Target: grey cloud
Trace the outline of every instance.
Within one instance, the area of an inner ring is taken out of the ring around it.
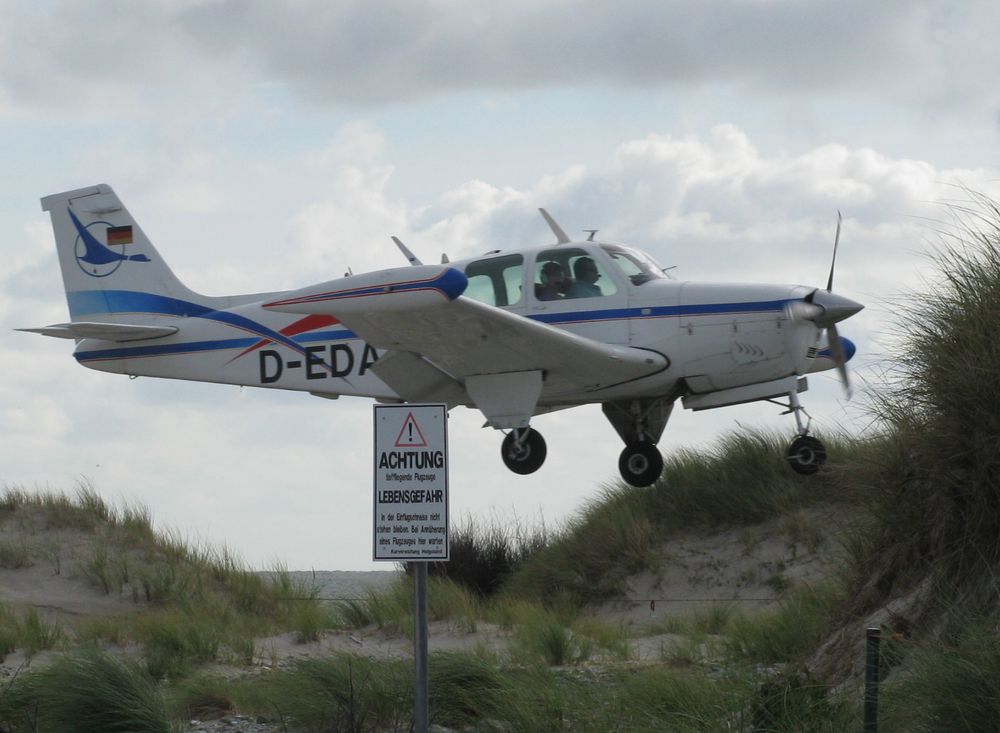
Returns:
[[[900,85],[928,55],[921,49],[927,16],[908,3],[832,2],[797,3],[718,0],[695,4],[684,2],[562,3],[513,3],[490,9],[436,2],[397,2],[381,3],[312,3],[226,2],[192,8],[181,21],[196,38],[220,52],[244,54],[258,63],[263,72],[291,82],[318,98],[365,103],[410,99],[436,93],[474,89],[519,89],[557,85],[618,84],[644,87],[710,81],[739,81],[796,88],[875,84],[890,80]]]
[[[546,3],[513,2],[491,7],[434,0],[411,0],[273,3],[263,0],[196,0],[185,3],[132,3],[109,0],[103,3],[52,3],[11,12],[1,37],[2,93],[21,105],[86,102],[85,95],[111,98],[114,91],[188,93],[210,83],[216,93],[238,95],[243,87],[267,82],[286,85],[315,103],[383,104],[463,91],[511,91],[562,86],[602,85],[643,88],[710,83],[765,92],[795,93],[850,90],[908,102],[957,101],[995,96],[987,72],[996,66],[996,45],[981,36],[1000,19],[1000,9],[987,2],[968,3],[956,10],[942,0],[870,2],[866,0],[818,0],[810,3],[781,0],[710,0],[702,2],[628,0],[614,4],[565,0]]]

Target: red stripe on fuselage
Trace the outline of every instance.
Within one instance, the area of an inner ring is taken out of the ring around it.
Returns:
[[[279,333],[290,337],[313,330],[339,323],[338,319],[329,315],[323,315],[313,314],[296,321],[281,329]],[[231,359],[229,363],[246,355],[256,350],[273,343],[272,339],[263,339]]]

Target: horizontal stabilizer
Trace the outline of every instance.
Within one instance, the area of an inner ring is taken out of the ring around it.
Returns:
[[[47,336],[69,339],[98,339],[119,342],[142,340],[160,338],[171,335],[177,332],[179,328],[172,326],[154,326],[90,322],[71,322],[73,323],[56,324],[39,328],[24,328],[15,330],[26,332],[35,333]]]

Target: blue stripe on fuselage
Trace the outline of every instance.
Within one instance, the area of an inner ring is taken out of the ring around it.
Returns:
[[[783,312],[786,304],[793,301],[791,298],[782,300],[750,302],[742,303],[703,304],[695,305],[632,307],[627,308],[565,312],[567,313],[533,314],[528,317],[541,322],[551,324],[566,323],[593,322],[612,320],[697,316],[778,312]]]
[[[257,333],[277,343],[298,348],[298,344],[358,338],[351,330],[322,331],[291,337],[286,337],[243,316],[227,311],[218,311],[187,301],[141,292],[108,290],[104,291],[84,291],[68,293],[71,314],[121,313],[167,315],[205,318]],[[527,315],[531,319],[548,324],[594,323],[611,320],[667,318],[738,314],[783,312],[785,305],[798,299],[783,299],[767,301],[669,306],[656,306],[585,310],[557,313]],[[77,352],[76,357],[79,361],[146,357],[241,348],[247,348],[259,343],[259,339],[227,339],[173,344],[161,344]]]

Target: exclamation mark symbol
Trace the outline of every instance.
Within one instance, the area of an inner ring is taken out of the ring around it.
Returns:
[[[407,424],[409,439],[412,443],[413,437],[413,422],[411,421],[407,423]]]

